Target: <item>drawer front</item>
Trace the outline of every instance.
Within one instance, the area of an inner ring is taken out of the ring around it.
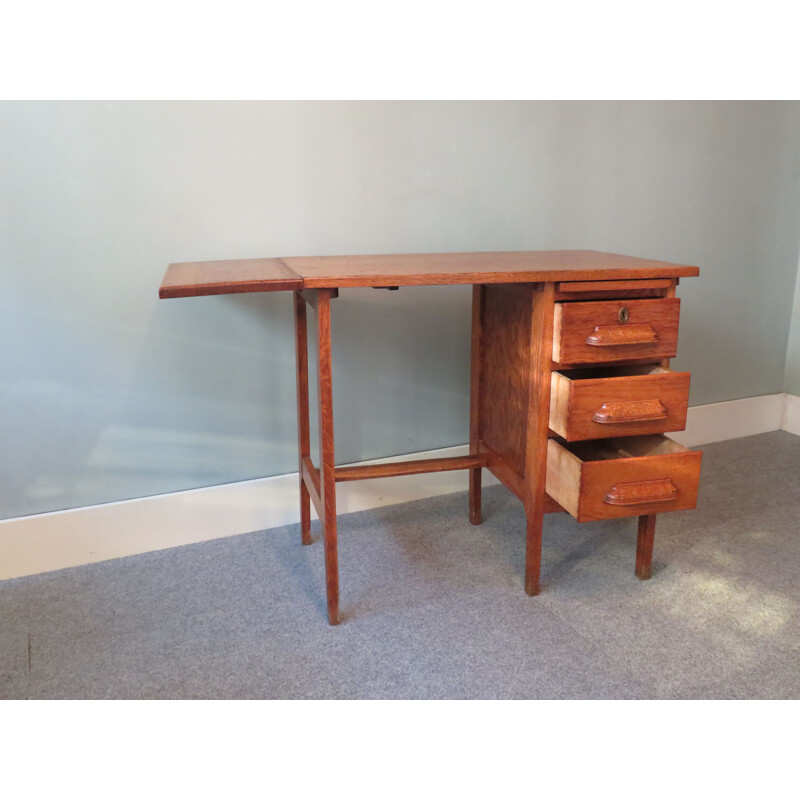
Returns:
[[[680,300],[675,298],[555,303],[553,361],[562,364],[612,363],[616,361],[671,358],[677,353],[677,346]]]
[[[611,298],[664,297],[675,285],[677,279],[638,279],[632,280],[569,281],[557,283],[555,289],[555,300],[582,300],[580,299],[595,300]]]
[[[548,443],[547,493],[580,522],[691,509],[696,507],[702,453],[690,451],[663,437],[644,437],[665,441],[671,446],[665,451],[659,452],[660,448],[654,448],[654,454],[630,457],[623,450],[618,458],[603,458],[596,460],[585,460],[551,438]]]
[[[595,439],[683,430],[686,423],[690,377],[688,372],[679,373],[656,367],[648,374],[635,374],[635,367],[630,370],[632,374],[609,377],[583,377],[581,370],[563,373],[552,372],[550,428],[567,441]],[[624,372],[624,368],[615,368],[620,372]]]

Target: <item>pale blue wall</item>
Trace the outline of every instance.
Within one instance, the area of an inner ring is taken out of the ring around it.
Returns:
[[[800,264],[798,270],[791,321],[789,340],[787,349],[784,391],[800,397]]]
[[[167,262],[257,256],[387,252],[588,248],[701,265],[701,278],[685,280],[678,291],[684,301],[678,367],[693,370],[692,404],[782,391],[797,260],[800,207],[800,116],[797,103],[437,103],[6,103],[0,104],[0,518],[288,472],[296,468],[291,300],[288,294],[157,301],[156,291]],[[338,460],[347,461],[462,443],[467,439],[469,289],[344,290],[334,306],[335,407]]]

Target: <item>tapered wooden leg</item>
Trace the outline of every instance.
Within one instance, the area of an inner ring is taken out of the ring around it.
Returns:
[[[525,480],[527,491],[525,506],[527,525],[525,579],[525,590],[528,595],[538,595],[541,560],[542,532],[546,495],[546,473],[550,402],[554,301],[554,283],[539,284],[532,293],[532,308],[531,313],[529,379],[530,392],[527,413]]]
[[[331,290],[319,289],[317,300],[317,335],[319,426],[320,444],[319,448],[320,466],[320,499],[323,512],[321,518],[324,540],[327,599],[329,621],[332,626],[338,624],[339,618],[338,556],[334,460],[334,432],[333,425],[330,310]]]
[[[304,457],[310,457],[309,408],[307,319],[306,310],[306,303],[300,292],[294,292],[295,304],[294,309],[296,344],[297,400],[297,413],[299,470],[301,541],[305,546],[311,543],[310,525],[311,521],[309,493],[304,481],[302,465]]]
[[[543,519],[543,511],[536,508],[531,507],[526,509],[526,550],[525,573],[525,592],[532,597],[540,593],[540,577]]]
[[[478,455],[478,442],[480,434],[480,382],[482,358],[482,310],[485,292],[484,285],[476,284],[473,288],[472,311],[471,356],[470,411],[470,437],[469,442],[471,455]],[[474,468],[469,470],[469,516],[472,524],[477,525],[482,521],[481,506],[481,468]]]
[[[638,578],[645,580],[651,578],[651,566],[654,542],[656,515],[639,515],[636,557],[635,573]]]
[[[481,468],[473,468],[469,470],[469,516],[470,522],[474,525],[479,525],[482,521],[481,498]]]

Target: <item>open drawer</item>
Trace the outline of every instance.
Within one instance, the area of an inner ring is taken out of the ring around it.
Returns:
[[[633,365],[553,371],[551,379],[550,429],[568,441],[595,439],[683,430],[686,423],[690,377],[688,372],[679,373],[657,365]]]
[[[602,519],[650,514],[694,508],[696,504],[702,453],[692,451],[664,436],[652,435],[587,442],[561,443],[553,439],[548,440],[546,492],[580,522]]]

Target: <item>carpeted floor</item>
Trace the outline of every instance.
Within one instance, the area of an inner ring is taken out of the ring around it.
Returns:
[[[565,514],[546,516],[541,595],[531,599],[523,592],[524,520],[521,504],[501,486],[484,491],[484,524],[469,525],[465,493],[356,513],[339,518],[342,625],[331,629],[326,620],[322,548],[317,531],[313,546],[301,547],[296,525],[0,583],[0,698],[800,698],[800,437],[777,432],[706,446],[698,510],[659,516],[651,581],[634,578],[635,519],[579,525]]]

